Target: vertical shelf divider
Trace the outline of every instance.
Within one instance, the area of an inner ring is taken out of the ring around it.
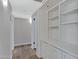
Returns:
[[[59,6],[59,40],[61,40],[61,34],[60,36],[61,31],[61,27],[60,22],[61,24],[60,15],[60,3]]]

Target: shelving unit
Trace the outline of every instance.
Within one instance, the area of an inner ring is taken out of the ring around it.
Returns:
[[[59,6],[58,5],[48,11],[48,27],[50,32],[49,33],[49,41],[50,41],[58,40],[59,28]]]
[[[56,42],[56,45],[68,51],[70,51],[70,54],[71,53],[72,53],[77,56],[77,51],[76,53],[78,46],[77,48],[78,41],[77,43],[78,39],[78,5],[77,7],[78,3],[77,4],[78,0],[65,0],[65,1],[60,3],[53,7],[48,10],[48,27],[49,31],[48,29],[49,35],[48,34],[49,41],[47,42],[51,42],[52,45],[52,43],[55,44]],[[73,49],[71,51],[70,50],[71,48],[72,47],[67,47],[65,48],[64,46],[69,46],[67,45],[73,46]],[[58,45],[61,44],[62,46]],[[63,41],[64,43],[65,44],[62,43]]]
[[[77,45],[77,43],[78,37],[77,39],[78,33],[77,35],[78,29],[78,11],[77,4],[77,0],[67,0],[61,4],[60,5],[60,25],[61,29],[60,27],[61,31],[60,33],[61,35],[61,41],[63,41],[67,42],[71,44],[72,42],[73,45]]]

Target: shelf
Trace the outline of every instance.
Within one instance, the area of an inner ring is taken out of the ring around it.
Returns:
[[[61,25],[65,25],[72,24],[78,24],[78,22],[63,22],[65,23],[61,23]]]
[[[66,11],[61,13],[61,15],[65,14],[72,13],[76,11],[78,11],[78,9],[76,8],[72,8],[74,9],[68,10]]]
[[[48,10],[49,13],[50,11],[59,7],[59,4],[56,4],[56,5],[49,9]]]
[[[49,28],[59,28],[59,26],[49,26]]]
[[[48,12],[48,19],[52,20],[58,18],[59,16],[59,6],[57,6],[55,7],[49,11]]]
[[[66,42],[58,41],[48,42],[50,41],[41,40],[44,42],[47,44],[48,44],[54,47],[59,50],[64,52],[65,53],[66,53],[75,57],[77,57],[77,55],[78,55],[76,51],[78,51],[77,47],[78,49],[77,45],[71,44]],[[53,43],[53,44],[52,45],[52,43]]]
[[[57,15],[49,18],[47,19],[51,20],[54,20],[60,16]]]

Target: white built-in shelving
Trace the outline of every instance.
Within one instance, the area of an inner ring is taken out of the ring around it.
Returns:
[[[77,48],[78,41],[77,43],[78,39],[78,0],[64,0],[64,1],[56,5],[49,9],[48,10],[48,27],[49,31],[48,29],[49,35],[48,34],[49,40],[49,42],[52,42],[54,44],[53,42],[57,43],[55,45],[59,46],[64,49],[65,49],[70,52],[76,55],[76,57],[78,53],[76,52],[78,47]],[[71,50],[70,51],[71,47],[66,47],[66,48],[63,46],[73,46],[73,49]],[[64,43],[65,44],[62,43],[63,41]],[[61,43],[62,46],[60,46]]]
[[[58,5],[48,11],[48,22],[49,34],[49,41],[57,40],[58,39],[59,29],[59,6]]]
[[[60,5],[60,25],[61,29],[60,27],[61,31],[60,33],[61,35],[61,40],[69,43],[75,45],[77,45],[78,37],[77,39],[78,33],[77,35],[78,29],[78,9],[77,4],[78,6],[77,1],[78,0],[67,0],[61,4]]]
[[[44,59],[78,59],[78,41],[77,43],[78,39],[78,0],[47,0],[45,4],[40,8],[39,9],[37,12],[37,14],[34,18],[36,17],[37,18],[37,22],[35,23],[37,27],[36,29],[35,27],[36,34],[38,35],[35,35],[36,37],[37,42],[36,47],[36,54],[37,52],[38,56],[42,56],[43,58]]]

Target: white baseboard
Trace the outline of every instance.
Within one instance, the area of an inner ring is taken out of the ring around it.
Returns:
[[[21,43],[19,44],[15,44],[14,47],[17,46],[23,45],[32,44],[30,43]]]

